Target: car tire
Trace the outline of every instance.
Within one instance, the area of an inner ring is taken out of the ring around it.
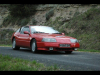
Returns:
[[[37,52],[37,48],[36,41],[37,40],[33,39],[31,45],[31,50],[33,53]]]
[[[16,39],[14,38],[12,42],[12,49],[15,50],[19,50],[21,48],[17,46],[16,45]]]
[[[71,54],[73,52],[71,51],[65,51],[65,54]]]

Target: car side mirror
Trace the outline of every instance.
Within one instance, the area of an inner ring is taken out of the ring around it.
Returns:
[[[65,33],[62,33],[62,35],[65,35]]]
[[[24,34],[31,34],[27,31],[24,31]]]

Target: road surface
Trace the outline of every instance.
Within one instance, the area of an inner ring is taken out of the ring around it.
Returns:
[[[0,47],[0,54],[5,55],[9,55],[13,57],[19,57],[17,58],[27,59],[31,61],[35,60],[40,63],[44,63],[45,65],[50,66],[57,65],[59,68],[64,69],[67,71],[100,71],[100,53],[86,52],[73,51],[72,54],[66,54],[63,52],[54,52],[44,51],[40,51],[37,53],[33,53],[29,50],[31,49],[23,48],[19,49],[21,50],[12,50],[12,48],[10,47]]]

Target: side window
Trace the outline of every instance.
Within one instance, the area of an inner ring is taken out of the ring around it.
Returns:
[[[31,32],[30,31],[28,26],[24,27],[22,27],[20,33],[23,34],[24,34],[24,30],[25,31]]]
[[[31,32],[32,34],[36,31],[35,30],[34,28],[31,28]]]

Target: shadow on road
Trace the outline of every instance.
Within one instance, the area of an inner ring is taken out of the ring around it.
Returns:
[[[75,55],[78,54],[73,52],[70,54],[65,54],[65,52],[63,51],[46,51],[40,50],[35,53],[32,54],[37,54],[50,55]],[[20,50],[15,50],[17,51],[21,51],[25,52],[32,53],[30,49],[26,48],[20,48]]]

